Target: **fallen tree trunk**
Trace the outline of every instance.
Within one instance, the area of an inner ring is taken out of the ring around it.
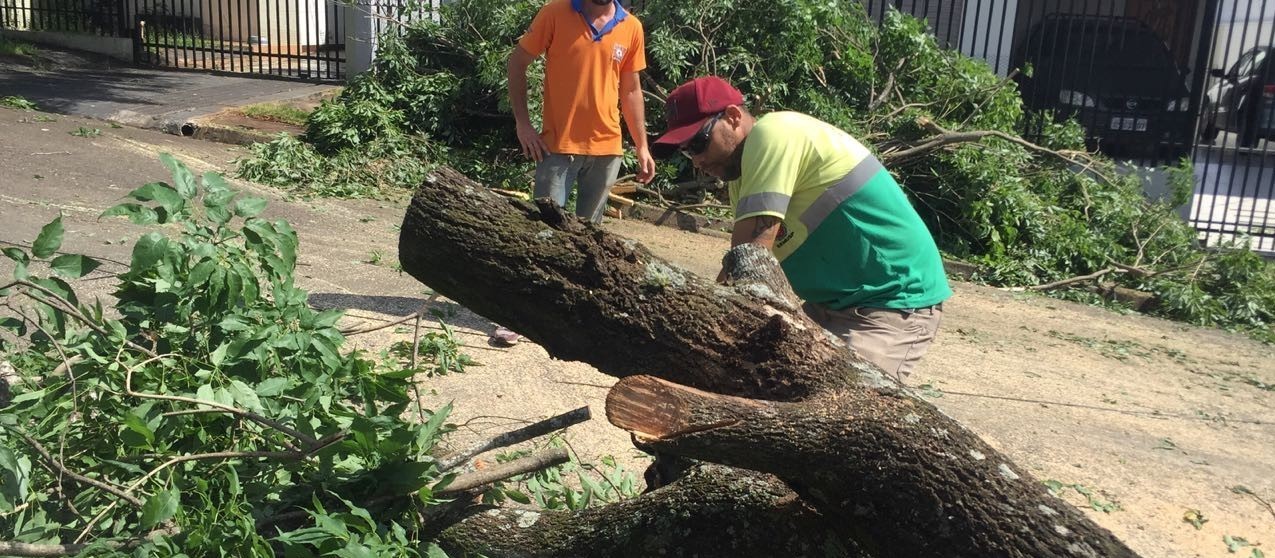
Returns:
[[[694,469],[675,484],[613,505],[576,512],[504,509],[476,513],[442,532],[437,541],[452,556],[484,555],[489,557],[552,558],[567,556],[605,558],[667,556],[826,556],[830,555],[865,556],[856,549],[844,546],[826,520],[802,502],[785,484],[772,476],[707,464]]]
[[[608,417],[660,451],[775,474],[825,517],[841,542],[879,556],[1130,556],[1133,552],[1070,505],[1049,495],[1043,487],[976,436],[923,400],[885,379],[878,369],[853,355],[801,313],[772,256],[749,245],[736,248],[726,262],[733,287],[716,285],[658,259],[637,244],[578,221],[552,205],[503,199],[451,170],[436,172],[415,196],[403,223],[399,249],[403,269],[440,293],[531,338],[558,358],[584,361],[622,380],[608,396]],[[574,517],[588,525],[614,520],[623,509],[612,506]]]

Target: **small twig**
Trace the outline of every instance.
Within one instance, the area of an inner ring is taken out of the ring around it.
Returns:
[[[175,457],[157,467],[130,485],[127,490],[130,492],[134,491],[151,478],[164,469],[176,464],[189,461],[213,459],[256,458],[267,458],[296,460],[312,454],[345,438],[346,432],[341,432],[326,437],[317,441],[303,451],[275,452],[217,452],[202,454],[195,454]],[[114,508],[115,502],[105,508],[87,524],[74,541],[80,543],[91,531],[94,526],[110,511]]]
[[[1097,272],[1086,275],[1074,277],[1042,285],[1038,285],[1027,287],[1027,290],[1036,291],[1043,291],[1055,289],[1077,283],[1085,282],[1096,279],[1116,271],[1116,268],[1107,268]]]
[[[52,152],[34,152],[29,155],[35,156],[50,155],[69,155],[73,154],[69,151],[56,151]]]
[[[439,460],[440,470],[447,471],[467,462],[474,457],[480,454],[491,450],[516,444],[587,421],[592,417],[589,407],[585,406],[515,430],[501,434],[488,440],[482,441],[466,449],[444,457]]]
[[[131,380],[135,366],[126,366],[126,377],[125,390],[128,395],[140,398],[180,402],[212,407],[272,428],[289,435],[312,447],[318,440],[276,421],[257,414],[213,401],[209,401],[186,397],[146,393],[134,391],[131,386]],[[161,357],[157,356],[135,365],[141,366]],[[297,451],[296,447],[291,447],[292,451]]]
[[[77,555],[90,545],[77,543],[67,544],[37,544],[8,541],[0,541],[0,556],[35,557],[55,557]],[[153,538],[165,535],[174,535],[179,531],[174,528],[160,528],[142,537],[136,537],[126,541],[115,543],[111,542],[105,543],[106,547],[113,550],[127,550],[132,549]]]
[[[444,495],[455,496],[485,485],[568,462],[570,458],[565,449],[555,448],[545,452],[481,470],[457,476],[451,483],[435,492],[435,495]],[[305,517],[311,513],[307,510],[297,510],[284,513],[271,515],[256,522],[255,527],[259,531],[271,525]],[[360,507],[368,507],[391,501],[415,496],[417,491],[400,494],[389,494],[375,497],[361,503]]]
[[[1251,490],[1241,485],[1231,486],[1230,490],[1234,493],[1248,495],[1267,508],[1274,518],[1275,516],[1275,507],[1268,501],[1259,496]]]
[[[554,448],[543,452],[509,462],[458,476],[445,487],[437,491],[438,495],[452,494],[469,490],[511,478],[523,474],[533,472],[568,462],[571,458],[565,448]]]
[[[415,329],[414,327],[410,366],[413,371],[417,371],[417,361],[419,346],[419,336],[421,324],[421,314],[419,311],[416,315]],[[418,382],[413,379],[412,384],[412,388],[416,398],[420,422],[423,424],[427,422],[421,396],[419,390]]]
[[[934,104],[931,102],[925,102],[923,103],[914,102],[910,103],[907,103],[893,110],[883,118],[887,120],[910,108],[916,108],[928,106]]]
[[[1020,71],[1017,67],[1010,72],[1001,80],[997,84],[986,91],[987,95],[970,113],[960,124],[960,127],[964,127],[976,115],[994,98],[996,91],[1004,87],[1014,79]]]
[[[348,328],[339,331],[343,336],[348,337],[369,333],[377,331],[402,324],[412,320],[418,320],[430,309],[428,304],[421,307],[421,309],[398,320],[373,327],[364,329],[358,328]]]
[[[44,294],[53,298],[64,306],[63,311],[75,318],[100,334],[109,338],[111,334],[107,330],[86,317],[74,305],[57,293],[38,284],[24,280],[17,280],[0,287],[0,291],[16,285],[20,285],[37,290]],[[156,353],[129,340],[123,340],[127,345],[152,357],[156,356]],[[50,302],[25,291],[22,293],[35,300],[45,304]]]
[[[0,425],[21,437],[39,453],[48,463],[62,474],[71,478],[77,482],[95,487],[121,498],[139,509],[143,506],[143,502],[130,494],[126,491],[101,481],[87,477],[70,470],[62,463],[53,457],[41,443],[24,432],[8,426]]]

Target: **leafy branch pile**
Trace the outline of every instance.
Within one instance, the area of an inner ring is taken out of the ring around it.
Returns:
[[[1050,114],[1026,114],[1014,81],[995,75],[985,63],[939,47],[921,21],[891,11],[879,27],[854,0],[775,2],[757,0],[649,0],[640,14],[648,35],[647,110],[651,127],[660,126],[663,93],[688,78],[709,73],[728,77],[743,90],[755,112],[786,109],[806,112],[838,125],[871,146],[904,185],[946,254],[978,264],[981,279],[996,285],[1056,291],[1068,287],[1063,296],[1097,301],[1090,289],[1074,289],[1101,281],[1154,293],[1158,314],[1198,324],[1236,328],[1275,342],[1275,267],[1242,247],[1212,252],[1198,250],[1195,234],[1173,211],[1190,198],[1190,169],[1174,169],[1173,194],[1164,200],[1147,200],[1137,178],[1119,172],[1111,161],[1085,151],[1084,132],[1076,122],[1056,122]],[[388,40],[375,70],[358,78],[337,102],[322,107],[309,122],[308,144],[262,146],[244,169],[273,168],[286,173],[296,153],[337,153],[336,162],[358,146],[400,141],[399,137],[430,138],[436,162],[449,164],[489,185],[525,189],[530,166],[516,153],[512,121],[505,99],[504,60],[540,3],[460,0],[445,4],[440,24],[426,23],[405,29],[401,39]],[[660,166],[662,185],[693,178],[684,160]],[[1017,134],[1029,124],[1041,134],[1028,142]],[[317,192],[330,187],[314,181]]]
[[[454,340],[430,337],[422,366],[395,366],[341,351],[345,336],[337,327],[340,311],[314,311],[293,278],[299,240],[286,221],[261,218],[266,201],[236,193],[215,173],[198,178],[166,154],[173,182],[144,184],[103,214],[161,227],[136,240],[128,269],[114,276],[114,306],[80,300],[71,283],[101,268],[94,257],[60,252],[65,231],[60,217],[44,227],[30,249],[4,248],[14,273],[0,288],[0,555],[293,556],[443,556],[428,536],[448,501],[469,502],[486,492],[508,494],[501,481],[567,461],[566,455],[512,463],[502,475],[459,473],[479,451],[439,457],[431,453],[446,431],[450,406],[434,411],[420,408],[411,381],[421,371],[463,371],[469,359],[459,354]]]

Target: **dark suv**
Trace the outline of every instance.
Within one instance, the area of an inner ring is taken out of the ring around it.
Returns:
[[[1239,145],[1243,147],[1254,147],[1259,139],[1275,140],[1275,47],[1255,47],[1245,52],[1228,71],[1213,69],[1209,74],[1219,80],[1206,92],[1202,113],[1200,136],[1205,141],[1215,141],[1221,129],[1236,132]]]
[[[1037,111],[1054,111],[1063,117],[1073,117],[1086,129],[1091,145],[1109,153],[1131,151],[1174,159],[1189,152],[1195,129],[1184,70],[1176,63],[1165,42],[1143,23],[1136,18],[1052,15],[1031,28],[1024,41],[1015,51],[1014,67],[1032,69],[1030,77],[1021,72],[1017,78],[1027,109]]]

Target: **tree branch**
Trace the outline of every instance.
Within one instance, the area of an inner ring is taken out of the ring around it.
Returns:
[[[441,495],[459,493],[507,479],[515,476],[540,470],[567,462],[571,459],[565,448],[554,448],[549,450],[506,463],[493,466],[458,476],[449,484],[436,492]]]
[[[518,429],[501,434],[493,438],[482,441],[464,450],[442,457],[439,461],[439,470],[448,471],[467,462],[474,457],[480,454],[491,450],[516,444],[590,420],[591,414],[589,407],[585,406]]]
[[[132,495],[127,491],[102,481],[90,478],[70,470],[62,463],[53,457],[40,442],[22,431],[7,425],[0,426],[20,436],[41,455],[41,457],[62,474],[80,483],[98,488],[126,501],[135,507],[140,509],[144,505],[142,501]]]

